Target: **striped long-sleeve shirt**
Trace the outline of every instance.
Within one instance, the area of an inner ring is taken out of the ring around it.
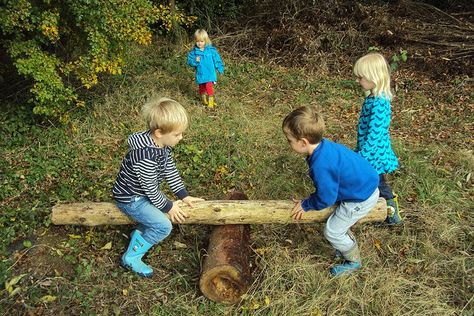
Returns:
[[[122,162],[120,170],[113,188],[113,196],[116,201],[123,203],[129,203],[133,196],[147,196],[154,205],[163,212],[167,212],[171,209],[173,204],[163,193],[160,189],[161,183],[165,180],[173,192],[180,200],[189,195],[187,191],[171,156],[171,148],[167,147],[161,148],[156,146],[152,140],[150,131],[145,131],[132,134],[128,139],[129,150]]]

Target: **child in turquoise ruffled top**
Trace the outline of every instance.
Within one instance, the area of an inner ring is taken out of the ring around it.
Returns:
[[[356,152],[366,158],[379,174],[379,186],[380,196],[386,199],[388,210],[388,215],[386,223],[390,225],[400,224],[402,220],[399,212],[398,197],[394,194],[390,185],[386,182],[385,175],[394,171],[398,168],[398,160],[392,148],[389,132],[391,117],[391,105],[392,93],[390,89],[390,73],[389,66],[384,57],[378,53],[370,53],[357,60],[354,67],[354,73],[357,77],[356,81],[368,95],[365,99],[361,110],[358,125],[357,143]]]

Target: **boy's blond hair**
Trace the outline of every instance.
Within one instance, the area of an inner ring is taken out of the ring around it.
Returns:
[[[388,63],[382,55],[378,53],[370,53],[362,57],[357,60],[354,66],[353,73],[358,77],[363,77],[368,80],[374,83],[375,87],[372,91],[375,97],[384,94],[386,98],[391,99],[393,96],[390,87],[390,69]]]
[[[195,31],[194,36],[196,40],[204,41],[206,45],[209,45],[213,43],[211,41],[206,30],[202,29],[199,29]]]
[[[146,103],[144,105],[142,109],[142,115],[146,123],[149,130],[153,132],[158,129],[163,133],[168,133],[183,128],[187,128],[188,124],[188,116],[186,111],[182,105],[176,101],[168,98],[160,98],[156,97],[151,99]]]
[[[325,130],[325,123],[321,114],[313,107],[304,106],[294,110],[285,117],[282,124],[282,128],[284,133],[293,137],[298,140],[305,138],[309,141],[310,144],[318,144],[322,140]]]

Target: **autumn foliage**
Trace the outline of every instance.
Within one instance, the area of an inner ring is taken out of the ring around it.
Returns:
[[[157,5],[147,0],[110,1],[90,0],[59,1],[6,0],[0,10],[0,28],[3,34],[2,46],[10,57],[19,74],[31,80],[31,102],[35,114],[64,120],[68,119],[67,111],[77,106],[84,106],[84,102],[79,99],[77,91],[82,88],[89,89],[98,83],[102,74],[121,74],[124,64],[124,55],[126,47],[131,43],[150,45],[152,38],[151,24],[159,25],[165,31],[170,31],[175,25],[191,25],[197,18],[186,15],[172,4],[164,5]]]

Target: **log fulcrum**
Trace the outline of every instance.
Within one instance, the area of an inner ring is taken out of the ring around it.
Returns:
[[[214,200],[195,202],[192,208],[178,200],[181,208],[190,215],[183,224],[203,224],[216,225],[239,224],[264,224],[277,223],[282,224],[301,223],[324,222],[333,211],[334,206],[318,211],[307,211],[300,221],[292,220],[291,213],[294,203],[288,200]],[[132,220],[121,212],[113,203],[105,202],[86,202],[82,203],[58,204],[53,207],[51,218],[53,224],[60,225],[81,225],[88,226],[133,224]],[[372,222],[383,222],[387,215],[386,201],[380,197],[377,204],[368,214],[357,223]]]
[[[207,254],[204,261],[199,284],[202,293],[208,298],[214,301],[227,304],[231,304],[239,302],[242,295],[246,293],[250,284],[250,270],[249,265],[250,243],[250,225],[221,225],[214,227],[209,239],[209,244]]]
[[[214,301],[227,304],[231,304],[239,302],[242,295],[246,293],[250,284],[251,275],[249,265],[250,243],[250,225],[246,224],[225,225],[213,226],[213,230],[210,236],[207,254],[204,261],[199,284],[202,293],[208,298]],[[247,200],[247,196],[241,191],[234,190],[229,195],[229,200]]]

